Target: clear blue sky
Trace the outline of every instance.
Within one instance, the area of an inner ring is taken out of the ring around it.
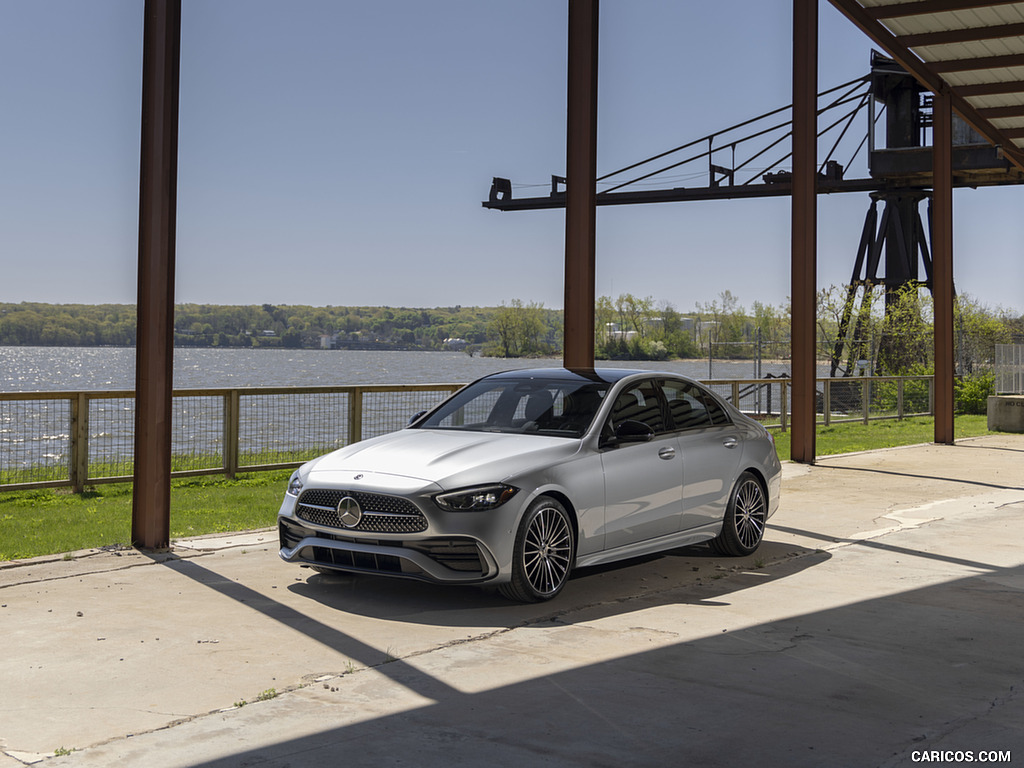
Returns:
[[[520,185],[547,184],[551,174],[565,173],[565,0],[376,0],[183,0],[176,302],[390,306],[494,305],[516,299],[562,306],[563,212],[500,213],[481,208],[494,174]],[[142,0],[5,0],[0,7],[0,302],[134,303],[136,287]],[[603,0],[598,168],[601,174],[790,102],[790,12],[789,0],[727,0],[701,4],[665,0]],[[729,289],[748,310],[754,301],[778,305],[789,295],[789,200],[780,199],[602,208],[598,220],[598,293],[652,296],[685,312]],[[954,229],[956,286],[989,306],[1024,309],[1024,187],[956,191]],[[840,284],[848,279],[869,198],[858,194],[819,198],[819,284]],[[820,83],[826,88],[867,72],[871,42],[822,1]]]

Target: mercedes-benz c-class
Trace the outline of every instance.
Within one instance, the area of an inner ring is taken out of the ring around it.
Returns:
[[[565,586],[572,570],[706,542],[721,556],[744,556],[756,551],[779,501],[781,468],[769,430],[703,386],[676,374],[616,369],[577,370],[539,369],[502,372],[474,381],[397,432],[359,442],[307,462],[291,476],[278,517],[281,558],[325,572],[370,573],[448,583],[495,585],[512,600],[531,602],[553,598]]]

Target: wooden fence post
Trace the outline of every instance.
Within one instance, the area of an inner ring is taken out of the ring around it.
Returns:
[[[865,425],[869,424],[870,410],[870,380],[868,377],[864,377],[862,381],[862,394],[863,416],[863,420]]]
[[[224,472],[228,479],[235,479],[239,464],[239,447],[240,395],[238,390],[231,390],[224,395],[223,404],[223,460]]]
[[[70,399],[71,415],[70,446],[70,479],[73,493],[79,493],[83,492],[88,476],[88,469],[89,449],[88,445],[89,429],[89,401],[85,392],[78,392]]]
[[[788,425],[788,380],[782,380],[780,390],[780,428],[783,432],[787,431]]]
[[[348,440],[349,444],[354,444],[362,440],[362,397],[363,393],[361,389],[355,388],[349,392],[349,399]]]

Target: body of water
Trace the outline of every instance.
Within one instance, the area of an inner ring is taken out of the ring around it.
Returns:
[[[179,388],[206,388],[453,383],[465,383],[490,373],[515,368],[561,366],[561,359],[511,359],[472,357],[461,352],[364,351],[344,350],[206,349],[180,348],[174,350],[174,387]],[[126,390],[135,389],[135,348],[0,347],[0,392]],[[597,366],[669,371],[698,379],[719,378],[754,378],[755,369],[752,361],[713,361],[710,376],[708,360],[664,361],[600,361]],[[761,375],[789,373],[789,363],[762,363]]]
[[[508,359],[472,357],[461,352],[412,352],[325,350],[208,349],[177,348],[174,352],[174,386],[178,389],[203,389],[353,385],[464,384],[495,371],[532,367],[559,367],[561,359]],[[344,444],[348,428],[344,396],[269,395],[241,399],[239,418],[239,452],[257,455],[324,452]],[[135,384],[135,348],[0,347],[0,392],[133,391]],[[0,473],[10,478],[7,482],[35,482],[65,478],[70,454],[71,405],[69,400],[0,401]],[[134,399],[130,396],[93,401],[89,414],[89,461],[123,467],[112,474],[129,474],[134,441]],[[174,454],[199,457],[220,456],[223,430],[218,398],[176,398],[172,439]],[[412,414],[434,405],[440,393],[402,393],[390,398],[364,397],[363,437],[401,428]],[[667,371],[700,379],[710,378],[707,360],[663,362],[607,362],[603,366]],[[713,378],[754,378],[755,369],[751,361],[715,361]],[[788,373],[788,366],[762,364],[762,375]]]

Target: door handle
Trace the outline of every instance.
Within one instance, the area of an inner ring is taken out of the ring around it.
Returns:
[[[737,438],[731,436],[723,439],[723,444],[726,448],[731,449],[738,447],[739,442]]]
[[[666,446],[659,449],[658,454],[659,458],[666,460],[669,460],[675,457],[676,452],[674,448]]]

